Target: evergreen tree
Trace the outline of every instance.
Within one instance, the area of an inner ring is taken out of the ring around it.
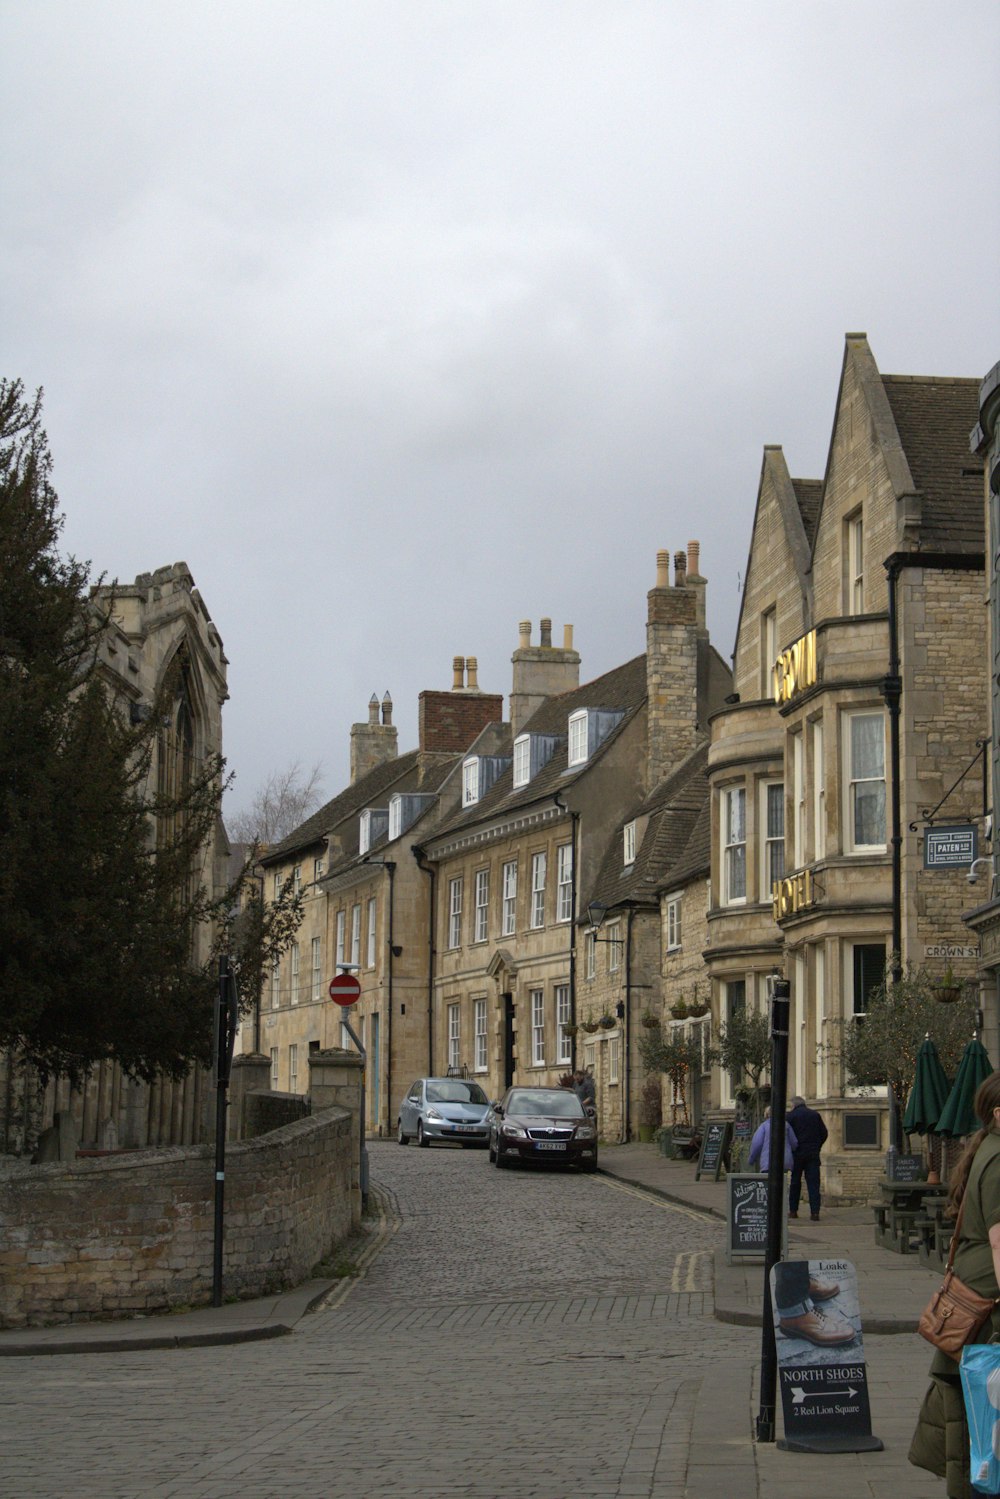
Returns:
[[[218,757],[186,767],[183,776],[155,776],[158,736],[179,690],[180,662],[163,683],[159,702],[136,724],[116,676],[102,666],[101,647],[110,626],[113,591],[89,589],[89,566],[58,554],[62,519],[51,480],[51,458],[41,420],[41,394],[26,399],[21,381],[1,381],[0,394],[0,1046],[12,1048],[44,1075],[60,1073],[78,1081],[98,1060],[114,1059],[132,1076],[182,1075],[193,1062],[210,1062],[217,971],[215,957],[198,962],[196,930],[231,907],[232,892],[215,899],[209,859],[221,806],[223,763]]]

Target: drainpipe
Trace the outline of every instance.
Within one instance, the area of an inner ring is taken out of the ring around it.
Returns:
[[[630,1035],[631,1031],[632,937],[635,908],[630,904],[627,908],[625,981],[624,1013],[622,1026],[624,1062],[624,1089],[622,1121],[622,1144],[627,1143],[630,1137],[631,1063]]]
[[[428,933],[427,1018],[428,1076],[434,1076],[433,996],[434,990],[435,958],[436,954],[435,945],[436,888],[437,878],[435,868],[426,862],[424,851],[420,846],[413,846],[411,850],[419,868],[429,879],[429,928]]]
[[[577,911],[577,850],[579,813],[570,810],[558,791],[553,797],[556,806],[564,812],[568,812],[571,819],[571,907],[569,961],[569,979],[570,1023],[575,1026],[576,1022],[576,933]],[[571,1036],[571,1070],[576,1071],[576,1032]]]
[[[383,861],[389,879],[388,926],[388,962],[387,966],[388,988],[388,1005],[386,1051],[387,1126],[391,1134],[392,1100],[393,1037],[394,984],[394,882],[396,868],[396,861]]]

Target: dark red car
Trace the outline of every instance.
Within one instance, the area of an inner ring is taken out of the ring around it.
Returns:
[[[513,1086],[499,1102],[492,1104],[487,1119],[489,1126],[489,1159],[500,1169],[519,1160],[547,1164],[574,1164],[586,1171],[596,1171],[598,1158],[597,1128],[593,1117],[588,1114],[576,1094],[566,1089]]]

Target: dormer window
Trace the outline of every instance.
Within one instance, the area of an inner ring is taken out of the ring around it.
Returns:
[[[404,833],[424,812],[436,798],[430,793],[397,793],[390,797],[388,815],[388,841],[393,841]]]
[[[530,735],[523,735],[515,740],[513,750],[513,785],[515,789],[527,785],[530,778]]]
[[[550,760],[555,751],[558,741],[557,736],[536,734],[523,734],[515,740],[513,750],[513,787],[517,789],[527,785]]]
[[[389,806],[388,839],[392,841],[400,836],[402,829],[402,797],[396,794],[390,800]]]
[[[361,812],[359,820],[359,853],[363,855],[369,851],[373,846],[387,831],[389,824],[389,813],[386,809],[366,808]]]
[[[586,763],[623,717],[622,711],[596,708],[584,708],[570,715],[568,722],[568,766],[572,767]]]
[[[509,757],[491,756],[473,756],[463,762],[463,779],[462,802],[463,807],[474,805],[482,799],[511,762]]]
[[[635,862],[636,846],[636,824],[634,820],[625,825],[623,832],[623,860],[625,867],[630,866]]]

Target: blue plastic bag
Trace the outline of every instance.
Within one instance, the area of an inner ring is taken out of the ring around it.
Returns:
[[[970,1470],[972,1486],[979,1494],[1000,1495],[1000,1344],[975,1344],[966,1346],[962,1352],[960,1371],[970,1439]]]

